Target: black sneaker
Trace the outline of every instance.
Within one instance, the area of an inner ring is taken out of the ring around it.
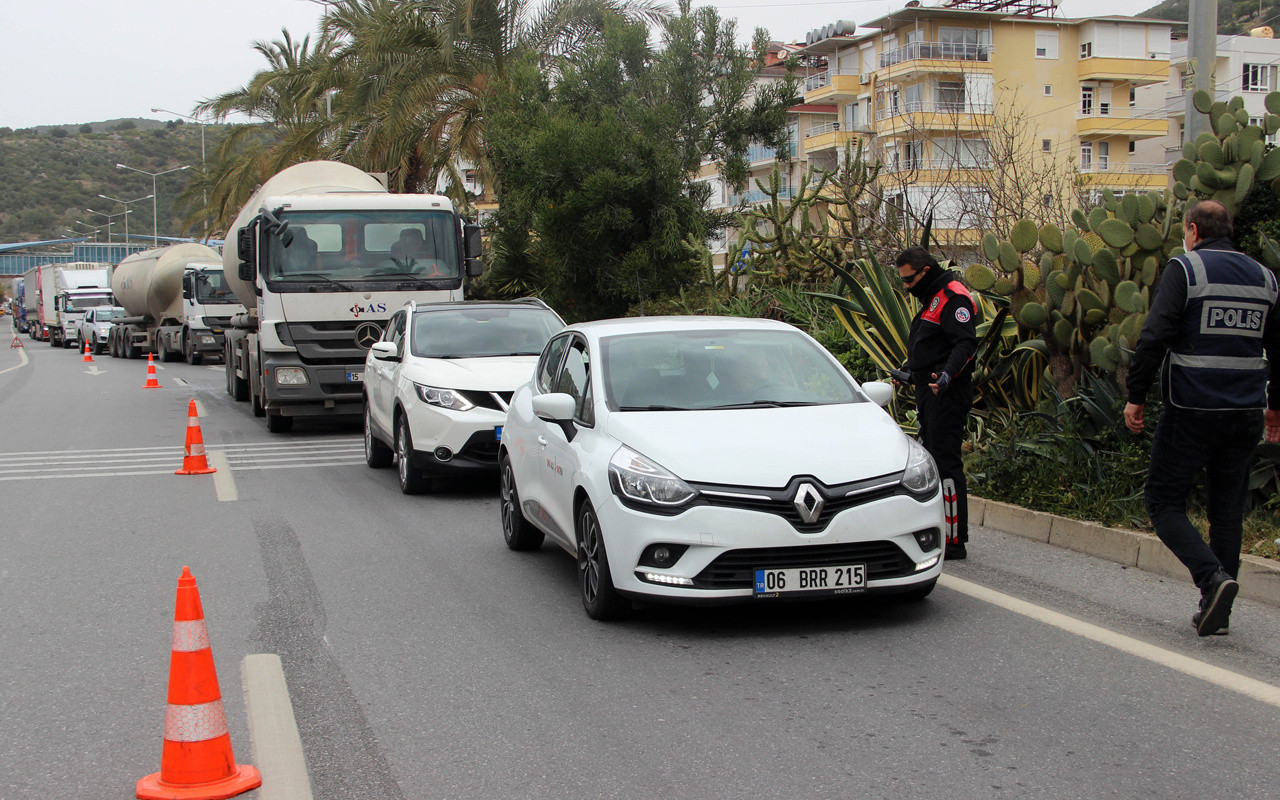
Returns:
[[[967,557],[967,552],[965,544],[961,543],[954,544],[948,543],[945,548],[945,560],[965,560]]]
[[[1203,594],[1196,624],[1197,634],[1202,637],[1214,634],[1228,624],[1233,602],[1239,590],[1239,584],[1224,571],[1219,570],[1213,578],[1207,592]]]
[[[1229,621],[1228,623],[1224,623],[1222,627],[1212,633],[1212,635],[1223,636],[1229,635]],[[1193,627],[1199,628],[1199,624],[1202,617],[1202,612],[1197,611],[1192,618]]]

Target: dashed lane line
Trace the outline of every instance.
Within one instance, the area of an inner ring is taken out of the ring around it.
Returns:
[[[1238,693],[1273,706],[1280,708],[1280,687],[1275,686],[1231,671],[1036,605],[954,576],[944,574],[938,579],[942,586],[1090,640]]]
[[[216,471],[213,475],[213,480],[218,501],[238,501],[238,491],[230,463],[224,451],[209,451],[208,456],[209,463]]]
[[[262,776],[262,787],[255,793],[264,800],[312,800],[313,796],[304,753],[280,657],[275,654],[251,654],[242,659],[241,674],[253,759]]]

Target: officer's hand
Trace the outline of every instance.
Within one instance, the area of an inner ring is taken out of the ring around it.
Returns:
[[[1275,443],[1280,442],[1280,410],[1274,410],[1268,409],[1264,412],[1265,430],[1265,434],[1266,440],[1270,443]]]
[[[929,386],[936,396],[937,395],[947,390],[951,381],[951,376],[945,371],[941,373],[933,373],[932,376],[934,382],[929,384]]]
[[[1124,415],[1126,427],[1135,434],[1140,433],[1144,430],[1145,426],[1143,417],[1144,413],[1144,405],[1137,404],[1130,402],[1125,405]],[[1277,420],[1277,436],[1280,436],[1280,413],[1278,413]]]

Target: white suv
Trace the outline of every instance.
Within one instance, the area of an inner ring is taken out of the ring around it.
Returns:
[[[103,305],[91,307],[87,309],[78,326],[78,339],[82,344],[87,342],[95,355],[107,352],[108,346],[108,333],[114,317],[125,316],[124,308]]]
[[[497,469],[498,448],[507,405],[515,389],[529,380],[544,344],[565,325],[558,315],[538,299],[504,302],[455,302],[418,305],[412,302],[392,316],[381,339],[372,345],[364,369],[364,429],[366,462],[373,468],[385,467],[397,461],[401,492],[415,494],[429,490],[432,477]]]
[[[578,559],[581,598],[588,615],[600,620],[623,613],[631,598],[687,603],[816,598],[873,592],[921,599],[933,589],[943,565],[943,502],[934,461],[883,409],[893,390],[883,382],[858,385],[831,355],[805,333],[779,322],[733,318],[681,317],[608,320],[572,325],[548,342],[531,383],[518,389],[509,405],[500,448],[502,529],[508,546],[516,551],[537,548],[546,536]]]

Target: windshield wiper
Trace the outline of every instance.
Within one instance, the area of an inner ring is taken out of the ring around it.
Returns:
[[[304,272],[300,273],[289,273],[288,278],[299,277],[314,277],[328,282],[340,288],[341,290],[350,292],[355,290],[349,286],[321,273],[315,272]]]
[[[685,411],[698,410],[685,407],[657,404],[653,404],[645,406],[620,406],[619,411]]]
[[[780,408],[799,407],[821,405],[822,403],[807,401],[786,401],[764,400],[751,401],[752,402],[717,406],[711,407],[718,410],[731,409],[762,408]]]

